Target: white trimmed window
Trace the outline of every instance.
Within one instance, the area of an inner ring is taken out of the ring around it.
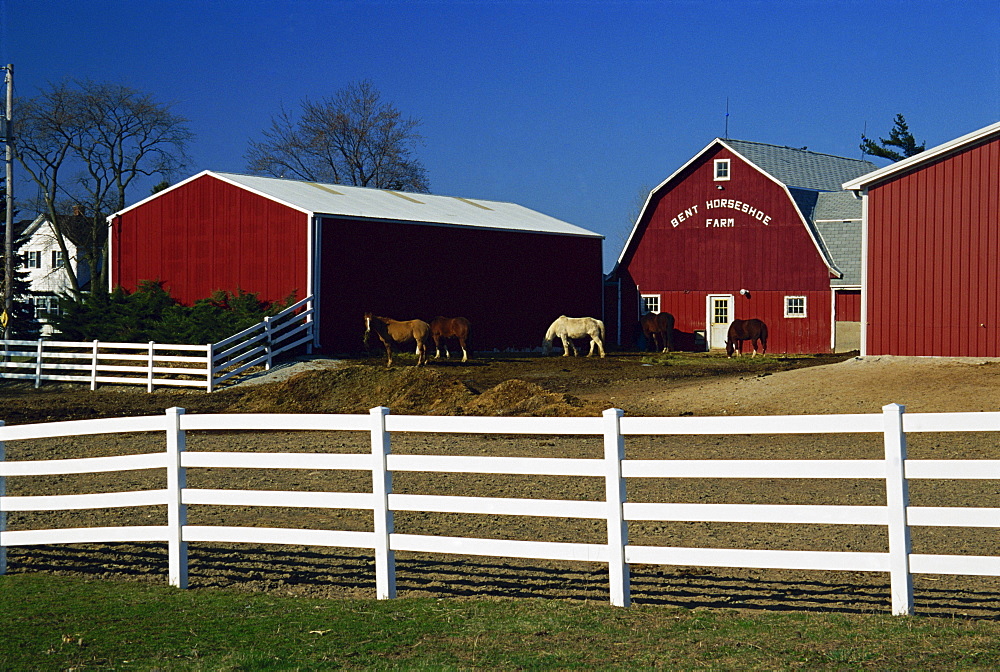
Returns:
[[[726,181],[730,180],[730,159],[716,159],[714,162],[714,181]]]
[[[53,250],[51,254],[52,256],[52,268],[61,268],[65,267],[63,254],[61,250]]]
[[[41,268],[41,260],[42,256],[41,251],[34,250],[36,251],[27,251],[24,256],[24,264],[26,268]]]
[[[807,305],[805,296],[786,296],[785,299],[784,317],[789,318],[803,318],[807,317]]]
[[[660,295],[655,294],[653,295],[641,295],[641,305],[643,314],[650,313],[660,313]]]
[[[59,301],[57,297],[33,296],[28,298],[28,302],[33,305],[36,318],[43,318],[48,315],[59,315]]]

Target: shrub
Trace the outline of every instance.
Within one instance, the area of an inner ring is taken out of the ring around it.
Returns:
[[[294,294],[283,301],[271,302],[260,300],[257,294],[239,289],[234,293],[220,290],[190,306],[183,306],[164,289],[162,281],[142,281],[134,293],[117,286],[112,292],[92,292],[78,299],[67,295],[61,298],[62,314],[52,319],[52,324],[65,340],[85,341],[96,340],[111,342],[147,342],[201,344],[217,342],[262,321],[264,317],[276,314],[294,302]]]

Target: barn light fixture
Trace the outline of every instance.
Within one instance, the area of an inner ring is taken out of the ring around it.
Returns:
[[[745,296],[746,295],[748,294],[748,290],[744,289],[740,289],[739,292],[740,294]]]
[[[725,188],[721,185],[717,185],[717,189],[719,190],[723,190]]]

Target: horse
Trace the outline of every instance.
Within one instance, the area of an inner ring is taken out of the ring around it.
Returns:
[[[439,359],[442,341],[451,338],[457,339],[463,353],[462,363],[468,361],[467,343],[470,331],[470,323],[468,319],[463,317],[457,317],[451,318],[439,316],[430,322],[430,328],[436,351],[434,357]],[[450,359],[450,354],[445,343],[445,357]]]
[[[392,344],[404,345],[412,342],[416,342],[417,366],[425,364],[427,360],[427,345],[430,333],[430,326],[425,322],[421,320],[397,321],[393,319],[374,315],[370,313],[364,313],[365,327],[364,342],[367,347],[370,332],[374,331],[384,345],[387,355],[387,369],[392,367]]]
[[[768,330],[764,322],[758,319],[750,319],[746,320],[734,320],[729,326],[726,344],[727,357],[731,357],[734,351],[741,357],[743,342],[747,340],[752,341],[754,357],[758,352],[758,342],[761,347],[761,354],[766,353]]]
[[[675,319],[672,314],[665,312],[659,313],[647,313],[640,317],[641,328],[647,342],[647,349],[651,344],[656,351],[669,352],[673,349],[673,332]]]
[[[562,356],[569,356],[570,352],[576,357],[577,352],[572,339],[585,338],[589,337],[591,341],[588,357],[592,356],[596,347],[599,351],[601,359],[605,357],[603,342],[605,334],[605,327],[603,322],[597,319],[589,317],[572,318],[562,315],[553,322],[547,330],[543,344],[543,354],[547,355],[551,352],[552,340],[558,337],[562,342],[564,351]]]

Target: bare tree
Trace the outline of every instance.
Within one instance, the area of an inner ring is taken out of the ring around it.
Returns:
[[[278,177],[291,177],[313,181],[426,193],[430,190],[425,168],[413,154],[415,147],[424,140],[417,130],[421,120],[405,117],[393,104],[383,101],[379,92],[369,80],[347,85],[332,97],[315,102],[308,100],[302,101],[300,114],[294,115],[283,108],[272,119],[271,127],[263,132],[261,142],[251,141],[245,156],[250,172]]]
[[[15,121],[15,146],[19,161],[43,193],[47,217],[52,222],[64,259],[70,259],[66,247],[67,237],[74,242],[92,273],[92,286],[106,287],[108,270],[106,216],[126,207],[129,188],[136,179],[152,175],[170,176],[183,167],[187,158],[185,149],[192,136],[185,119],[172,113],[169,105],[158,102],[150,95],[119,84],[84,81],[65,81],[50,86],[34,98],[20,101],[17,107],[20,113]],[[73,294],[79,296],[82,287],[73,264],[65,264]]]

